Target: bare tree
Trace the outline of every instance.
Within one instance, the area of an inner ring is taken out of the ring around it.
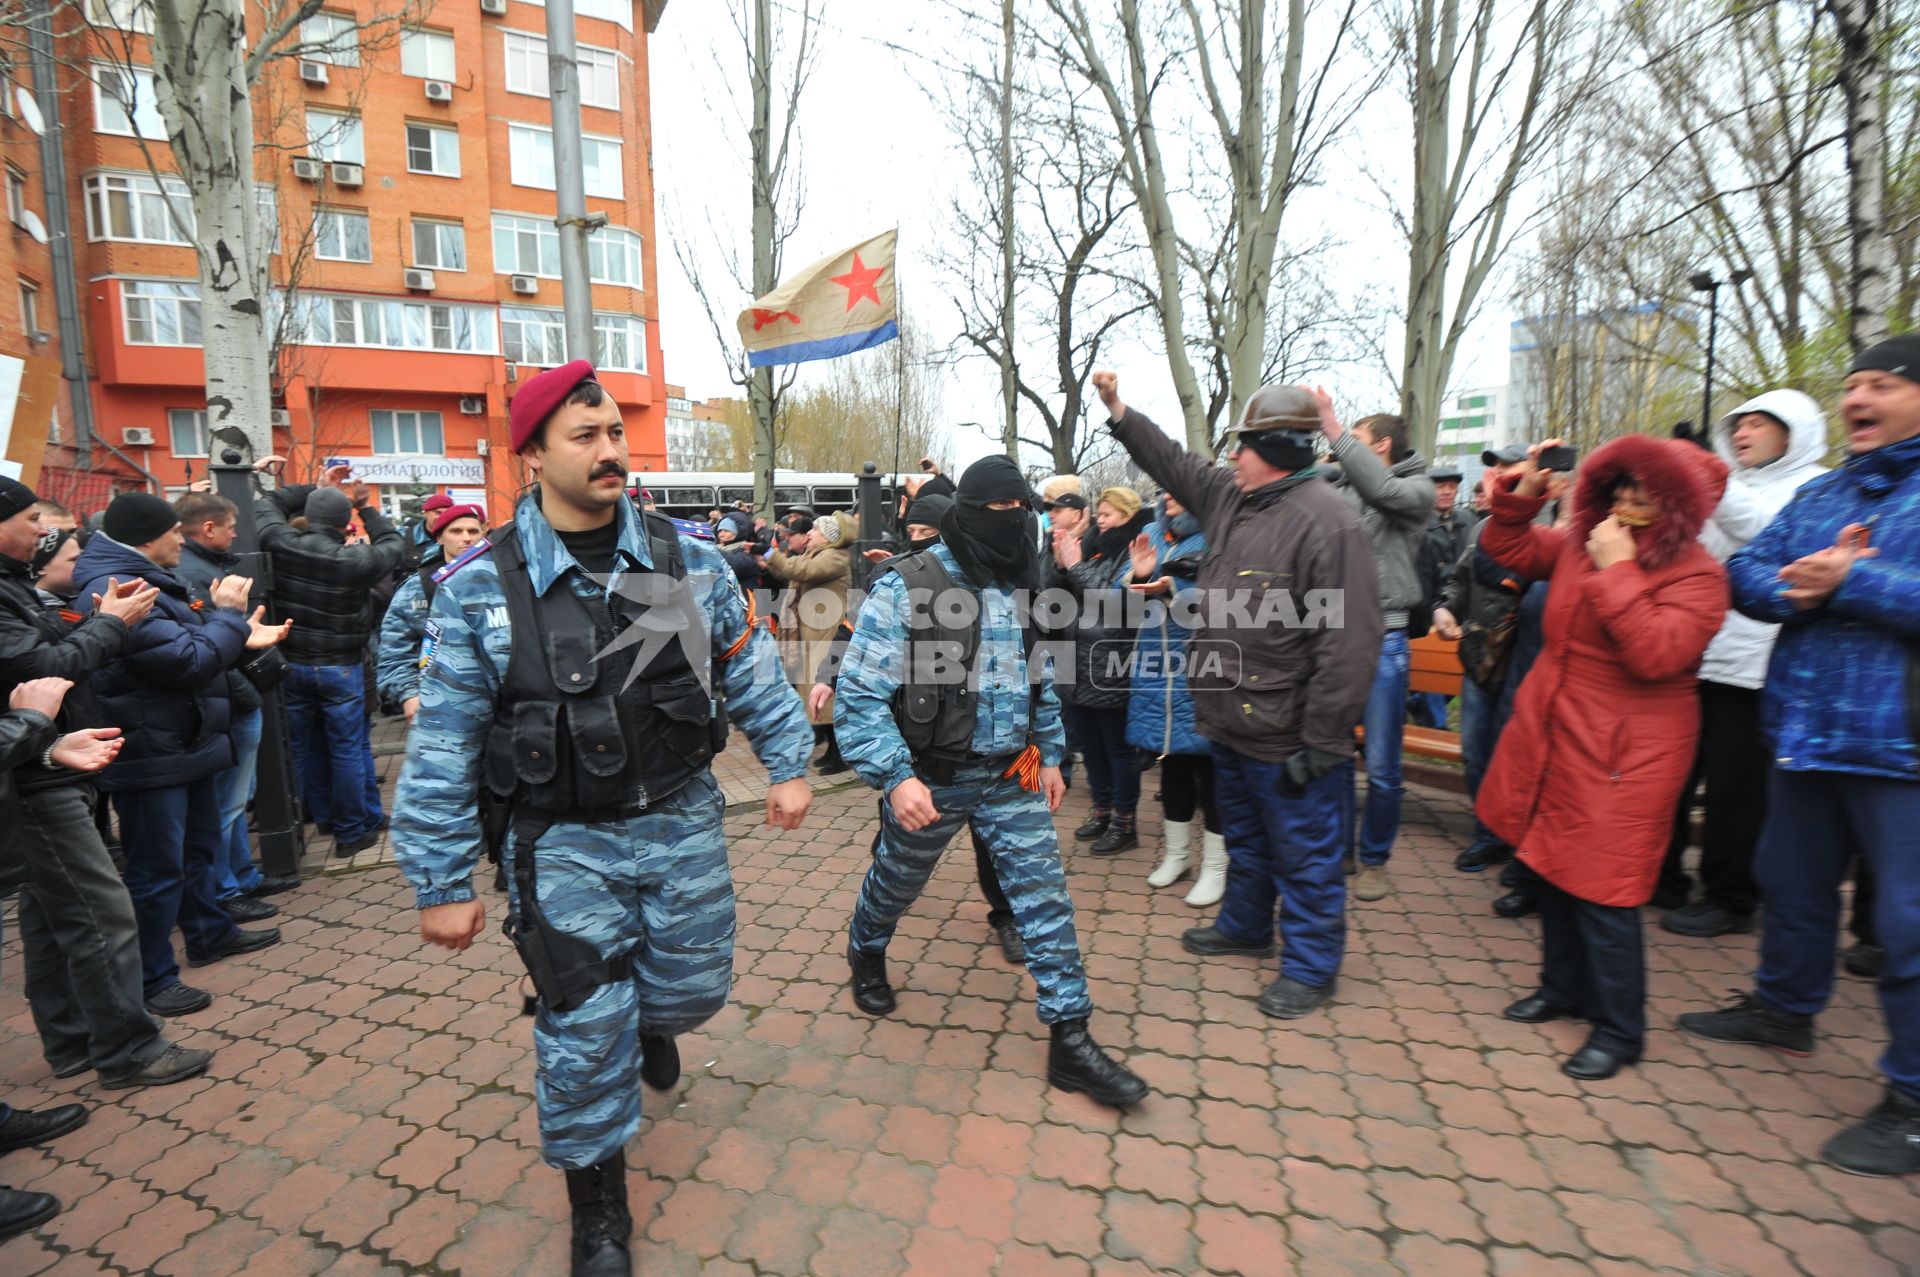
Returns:
[[[746,135],[752,215],[749,253],[744,265],[723,217],[701,210],[715,259],[723,265],[718,278],[703,265],[690,232],[683,226],[674,241],[674,252],[691,282],[719,346],[730,353],[731,381],[747,391],[753,424],[756,507],[765,517],[773,517],[772,474],[779,443],[777,429],[780,400],[794,381],[794,369],[751,368],[738,342],[734,319],[744,302],[772,291],[779,281],[785,248],[798,225],[804,203],[797,124],[800,99],[816,63],[820,19],[812,0],[800,0],[798,11],[763,0],[733,0],[728,11],[748,70],[749,94],[744,111],[725,76],[718,77]]]
[[[1152,272],[1145,286],[1158,316],[1189,447],[1208,449],[1221,410],[1237,416],[1267,366],[1270,306],[1285,207],[1378,78],[1336,78],[1335,62],[1352,34],[1360,0],[1332,0],[1323,19],[1324,53],[1308,61],[1309,6],[1305,0],[1288,0],[1284,33],[1268,34],[1268,0],[1144,0],[1121,0],[1112,20],[1095,20],[1084,0],[1044,0],[1056,24],[1055,53],[1077,69],[1106,105],[1120,146],[1120,167],[1145,231]],[[1217,245],[1218,287],[1206,300],[1198,339],[1188,313],[1194,260],[1215,260]],[[1194,168],[1175,170],[1162,137],[1192,124]],[[1221,210],[1226,224],[1199,235],[1189,211],[1184,225],[1178,212],[1208,206]],[[1197,103],[1189,113],[1167,104],[1164,92],[1177,78],[1193,91]],[[1222,392],[1208,397],[1192,360],[1198,346]],[[1121,49],[1125,64],[1116,72],[1108,62],[1107,50]]]
[[[1884,123],[1881,112],[1885,85],[1879,0],[1829,0],[1826,6],[1839,32],[1839,53],[1836,76],[1844,97],[1850,257],[1848,323],[1850,343],[1856,352],[1886,337],[1892,300],[1894,262],[1885,224],[1886,165]]]

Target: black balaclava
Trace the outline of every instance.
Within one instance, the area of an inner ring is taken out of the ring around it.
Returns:
[[[964,572],[977,584],[995,583],[1015,588],[1035,588],[1038,576],[1037,530],[1029,502],[1029,486],[1016,465],[1005,456],[993,455],[972,463],[961,478],[954,507],[941,520],[942,538]],[[988,502],[1011,499],[1022,502],[1016,509],[989,510]]]
[[[940,528],[945,517],[955,504],[947,495],[937,494],[916,496],[909,505],[902,520],[902,540],[908,551],[915,551],[924,549],[940,540],[939,534],[933,537],[917,539],[905,536],[906,528],[911,525],[921,525]]]
[[[1276,469],[1298,472],[1313,466],[1317,459],[1315,448],[1317,436],[1311,432],[1294,430],[1276,429],[1241,436],[1239,441]]]

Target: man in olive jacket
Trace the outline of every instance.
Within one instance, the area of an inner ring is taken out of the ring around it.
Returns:
[[[1191,953],[1273,955],[1276,900],[1283,899],[1281,975],[1258,1000],[1265,1013],[1290,1020],[1308,1014],[1331,999],[1344,950],[1346,885],[1340,862],[1346,843],[1342,793],[1351,793],[1353,736],[1366,705],[1384,629],[1373,548],[1351,503],[1318,477],[1313,455],[1322,417],[1314,395],[1297,386],[1268,386],[1255,393],[1230,437],[1231,471],[1178,446],[1145,417],[1121,403],[1114,373],[1101,371],[1093,378],[1115,437],[1139,465],[1200,520],[1212,551],[1198,573],[1199,606],[1187,669],[1197,728],[1214,745],[1215,789],[1230,858],[1227,888],[1216,924],[1188,931],[1181,942]]]

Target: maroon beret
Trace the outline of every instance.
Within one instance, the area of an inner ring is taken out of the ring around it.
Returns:
[[[429,535],[436,538],[452,523],[462,518],[473,518],[485,527],[486,519],[484,508],[474,504],[448,505],[429,517],[428,528]]]
[[[595,370],[587,360],[575,360],[539,374],[522,385],[509,405],[510,444],[515,453],[521,452],[550,415],[580,383],[595,379]]]
[[[426,497],[421,504],[422,516],[431,516],[434,512],[451,507],[455,503],[450,495],[438,493]]]

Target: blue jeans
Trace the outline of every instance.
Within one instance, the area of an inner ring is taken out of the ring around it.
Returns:
[[[1095,806],[1131,816],[1137,808],[1140,791],[1140,772],[1135,750],[1126,740],[1126,710],[1124,706],[1116,708],[1096,708],[1074,705],[1067,707],[1067,716],[1075,725],[1074,734],[1086,765],[1087,781]]]
[[[1511,707],[1503,701],[1499,689],[1483,689],[1470,678],[1463,678],[1460,697],[1462,750],[1467,787],[1471,799],[1476,800]],[[1474,825],[1476,842],[1498,843],[1502,841],[1487,828],[1476,815]]]
[[[1404,629],[1386,632],[1364,717],[1366,766],[1368,787],[1363,819],[1359,822],[1357,850],[1358,860],[1367,865],[1382,865],[1388,860],[1400,825],[1403,788],[1402,752],[1410,662],[1408,642]]]
[[[246,805],[253,795],[257,774],[257,760],[263,725],[262,711],[256,710],[235,717],[231,733],[236,759],[236,765],[218,778],[221,827],[221,852],[216,864],[219,896],[223,900],[247,893],[260,884],[261,874],[253,862],[246,820]]]
[[[1216,928],[1227,935],[1250,944],[1265,944],[1273,938],[1276,903],[1280,907],[1281,974],[1313,988],[1325,988],[1337,976],[1344,954],[1346,883],[1340,860],[1346,841],[1343,794],[1352,795],[1353,764],[1343,763],[1310,784],[1303,795],[1294,798],[1283,791],[1284,764],[1261,762],[1216,745],[1213,752],[1215,800],[1229,855],[1228,877]]]
[[[171,938],[176,924],[183,933],[189,957],[213,954],[231,942],[239,931],[218,902],[215,863],[221,849],[217,776],[185,784],[113,793],[112,800],[119,818],[126,861],[124,876],[138,926],[145,996],[151,997],[181,980]]]
[[[1812,1016],[1826,1007],[1834,985],[1834,953],[1839,933],[1840,887],[1855,847],[1871,867],[1875,878],[1874,918],[1887,959],[1878,987],[1891,1043],[1880,1061],[1891,1087],[1920,1100],[1920,783],[1839,773],[1774,771],[1769,784],[1767,820],[1756,851],[1755,876],[1762,894],[1764,924],[1755,988],[1758,1001],[1778,1011]]]
[[[373,763],[365,710],[363,677],[360,665],[324,666],[293,664],[284,686],[294,765],[307,815],[318,825],[329,826],[338,842],[350,841],[377,830],[383,815],[376,795],[369,801]]]

